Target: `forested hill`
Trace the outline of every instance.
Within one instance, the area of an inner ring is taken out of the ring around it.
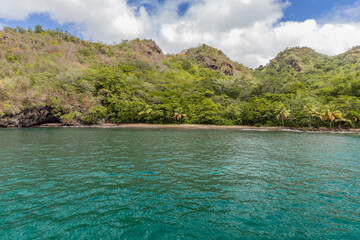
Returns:
[[[34,30],[4,28],[0,33],[0,126],[30,126],[50,122],[60,122],[64,124],[92,124],[102,122],[125,123],[157,123],[164,124],[187,123],[227,125],[240,125],[273,126],[282,125],[298,127],[358,127],[357,122],[360,117],[360,47],[355,47],[345,53],[332,57],[320,54],[309,48],[291,48],[283,51],[267,65],[254,70],[232,61],[221,51],[205,45],[183,51],[175,55],[165,55],[154,41],[137,39],[110,45],[85,41],[60,30],[43,30],[40,25]]]

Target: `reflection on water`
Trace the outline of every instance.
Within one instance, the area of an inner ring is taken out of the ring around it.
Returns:
[[[151,130],[95,129],[0,129],[0,239],[92,238],[115,239],[311,239],[357,239],[360,235],[360,135],[206,130]]]

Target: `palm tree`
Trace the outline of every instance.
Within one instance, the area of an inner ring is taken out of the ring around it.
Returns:
[[[352,123],[350,119],[347,119],[342,117],[342,114],[339,110],[339,113],[337,115],[338,119],[335,120],[335,122],[339,122],[339,129],[341,129],[341,124],[342,122],[346,123],[346,122],[351,124]]]
[[[316,107],[312,105],[307,105],[304,107],[304,111],[305,115],[309,116],[309,128],[312,128],[312,121],[313,117],[315,117],[319,115],[317,107]]]
[[[331,105],[328,105],[326,108],[325,114],[322,118],[323,121],[330,119],[330,128],[332,128],[332,122],[336,120],[337,119],[343,119],[342,114],[339,110],[337,110],[335,106]]]
[[[178,122],[179,120],[181,125],[181,120],[187,116],[188,115],[181,113],[183,112],[176,112],[174,116],[174,117]]]
[[[288,118],[291,114],[291,110],[287,109],[285,105],[282,103],[281,103],[276,107],[275,111],[277,112],[277,119],[282,121],[282,126],[284,126],[284,120]]]
[[[356,129],[356,124],[358,121],[359,120],[358,117],[354,117],[354,125]]]
[[[145,110],[138,113],[138,115],[146,115],[151,113],[152,112],[152,108],[150,106],[146,106]],[[146,124],[146,120],[147,120],[145,116],[145,122]]]
[[[348,116],[351,120],[352,118],[351,124],[353,120],[354,124],[353,126],[356,128],[357,128],[358,123],[360,119],[359,118],[358,116],[360,116],[360,113],[356,111],[350,111],[348,112]]]
[[[339,122],[339,129],[341,129],[341,124],[342,122],[346,123],[346,122],[350,124],[352,123],[352,121],[348,119],[342,118],[338,119],[336,119],[335,122]]]

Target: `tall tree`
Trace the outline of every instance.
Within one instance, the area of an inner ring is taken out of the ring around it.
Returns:
[[[282,126],[284,126],[284,122],[291,114],[291,110],[290,110],[282,103],[280,103],[276,106],[275,111],[277,115],[277,119],[282,121]]]
[[[305,115],[309,117],[309,127],[312,128],[312,119],[318,115],[319,115],[317,107],[316,107],[313,105],[305,105],[304,109],[303,110]]]

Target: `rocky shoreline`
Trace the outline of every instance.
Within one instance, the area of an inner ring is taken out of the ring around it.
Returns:
[[[40,108],[30,109],[24,110],[19,113],[13,115],[0,117],[0,127],[4,128],[8,128],[10,127],[14,128],[29,127],[49,123],[60,123],[60,119],[59,119],[52,114],[52,108],[48,107],[42,107],[44,108]]]

